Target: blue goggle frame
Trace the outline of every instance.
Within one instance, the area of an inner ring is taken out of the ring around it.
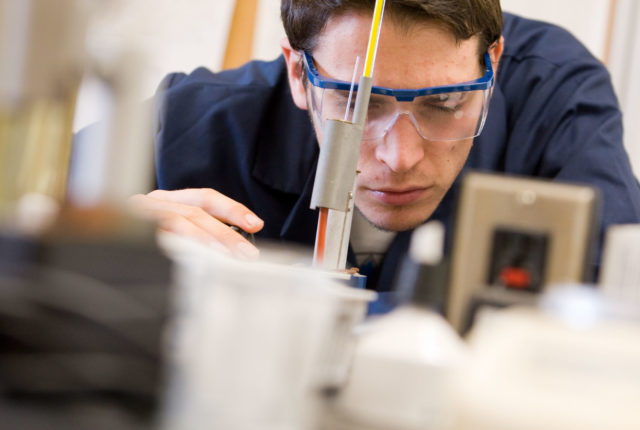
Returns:
[[[416,97],[446,93],[453,92],[459,92],[491,89],[494,83],[494,72],[492,66],[491,59],[488,52],[484,54],[485,72],[483,77],[471,81],[449,85],[430,87],[419,89],[394,89],[383,87],[373,86],[371,90],[372,94],[377,94],[395,97],[397,101],[406,102],[413,101]],[[308,78],[312,85],[325,89],[332,89],[348,91],[351,89],[351,83],[325,77],[319,74],[314,62],[311,54],[307,51],[303,51],[303,56]],[[357,82],[354,86],[354,92],[359,88]]]

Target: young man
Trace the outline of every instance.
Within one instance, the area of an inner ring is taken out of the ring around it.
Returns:
[[[358,167],[356,205],[358,212],[352,237],[355,251],[384,254],[369,280],[369,286],[382,291],[389,290],[400,258],[407,250],[411,229],[429,219],[443,220],[450,233],[460,173],[471,168],[591,184],[602,190],[604,199],[603,229],[614,223],[640,222],[640,187],[632,173],[622,143],[621,117],[606,69],[571,36],[559,28],[507,15],[503,17],[498,0],[388,0],[374,74],[374,87]],[[219,244],[234,254],[255,257],[258,251],[226,225],[233,224],[262,237],[314,244],[317,215],[309,206],[323,121],[345,107],[338,94],[320,86],[323,80],[351,81],[356,55],[364,59],[374,0],[336,0],[329,2],[282,0],[282,17],[288,39],[282,42],[283,56],[273,62],[252,62],[239,69],[214,74],[204,69],[169,76],[160,95],[165,99],[158,116],[156,141],[158,190],[132,200],[157,218],[165,229]],[[423,90],[409,103],[383,93],[379,88]],[[492,75],[496,81],[476,91],[460,91],[456,84],[473,80],[490,83]],[[439,97],[428,96],[425,87],[450,86],[452,91]],[[365,249],[364,239],[375,237],[373,249]]]

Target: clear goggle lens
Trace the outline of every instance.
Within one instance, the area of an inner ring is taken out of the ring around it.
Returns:
[[[371,95],[363,136],[363,140],[375,140],[382,139],[402,116],[407,116],[411,121],[422,138],[433,141],[456,141],[475,137],[480,134],[486,118],[492,87],[488,89],[441,93],[416,97],[411,101],[399,101],[393,96],[375,94]],[[349,105],[349,91],[333,89],[325,89],[311,86],[312,109],[322,127],[327,119],[343,119],[348,108],[347,118],[352,119],[356,95],[354,94]]]

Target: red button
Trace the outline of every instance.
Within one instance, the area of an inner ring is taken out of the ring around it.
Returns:
[[[500,280],[503,285],[509,288],[524,289],[528,289],[531,285],[531,276],[528,270],[522,268],[516,267],[504,267],[500,273]]]

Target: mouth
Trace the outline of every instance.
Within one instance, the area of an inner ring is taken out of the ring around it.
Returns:
[[[397,189],[371,189],[367,190],[375,199],[384,204],[392,206],[396,206],[407,205],[415,202],[421,198],[429,189],[431,187],[413,187],[415,188]]]

